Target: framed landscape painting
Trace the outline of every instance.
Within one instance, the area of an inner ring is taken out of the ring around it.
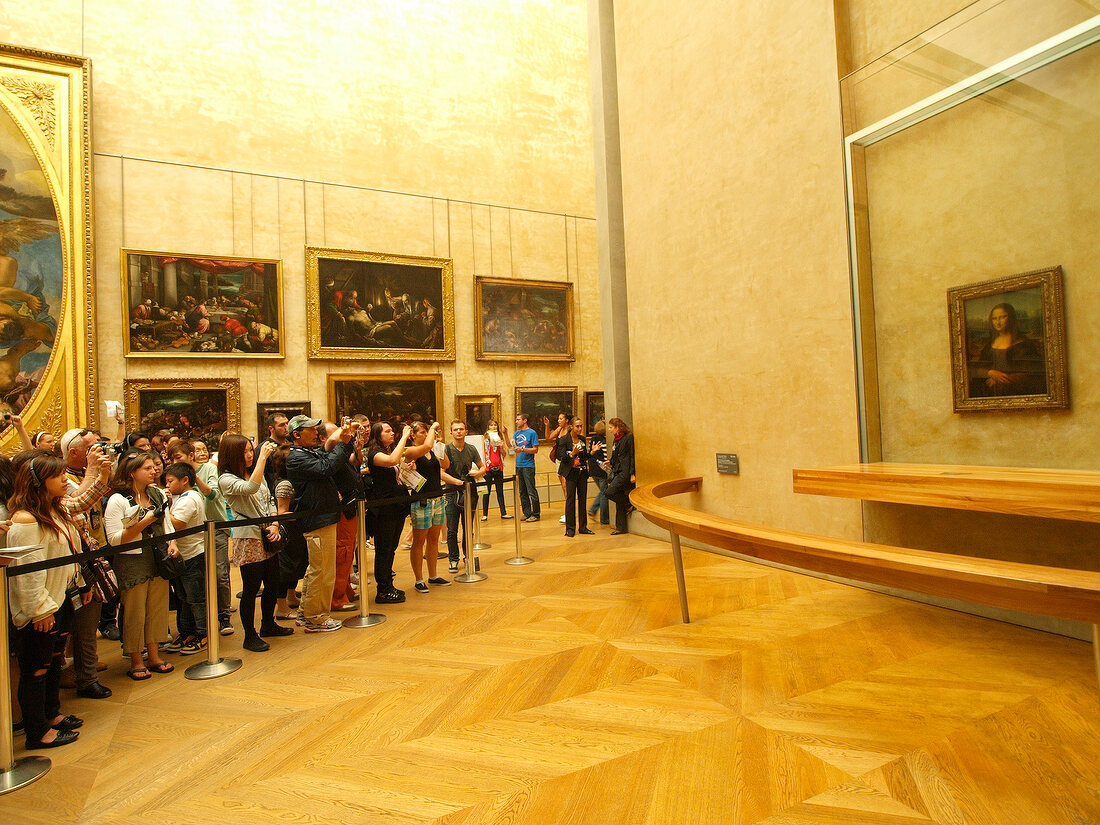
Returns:
[[[126,356],[187,357],[283,357],[281,265],[278,260],[186,255],[125,249],[121,250],[123,315],[127,333],[123,341]]]
[[[306,247],[307,325],[308,356],[312,358],[420,360],[455,360],[453,288],[453,265],[450,259],[410,256],[314,247]]]
[[[142,380],[126,379],[123,385],[128,429],[132,432],[140,431],[150,435],[164,431],[172,437],[203,440],[214,453],[222,435],[227,432],[241,433],[240,396],[240,382],[236,379],[184,379]]]
[[[431,423],[442,413],[442,374],[370,375],[328,375],[329,414],[333,421],[339,421],[342,416],[365,415],[373,422],[388,421],[400,435],[400,427],[415,420]]]
[[[574,361],[573,284],[561,282],[511,279],[476,276],[475,282],[476,358],[484,360],[533,360]]]
[[[489,421],[494,419],[500,425],[501,409],[500,411],[501,400],[500,395],[456,395],[454,417],[465,422],[469,433],[475,435],[484,435]]]
[[[1062,270],[1058,266],[947,290],[951,342],[954,412],[992,410],[1065,408],[1069,406],[1068,392],[1065,316]]]
[[[517,414],[523,412],[528,415],[530,428],[537,430],[541,439],[557,426],[557,415],[563,411],[571,417],[576,414],[577,391],[576,387],[555,388],[551,387],[516,387],[515,392],[515,410]]]

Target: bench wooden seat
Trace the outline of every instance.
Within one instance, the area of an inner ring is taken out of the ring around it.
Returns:
[[[684,536],[713,547],[801,569],[878,585],[990,606],[1091,623],[1099,676],[1100,670],[1100,572],[1076,570],[918,550],[822,536],[746,523],[686,508],[664,500],[669,496],[701,490],[701,477],[670,480],[638,488],[631,493],[631,502],[652,523],[670,531],[683,618],[690,622],[679,537]]]

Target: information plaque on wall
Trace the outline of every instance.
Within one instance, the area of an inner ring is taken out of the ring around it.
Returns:
[[[739,475],[739,463],[737,454],[731,454],[717,453],[717,470],[719,474],[726,474]]]

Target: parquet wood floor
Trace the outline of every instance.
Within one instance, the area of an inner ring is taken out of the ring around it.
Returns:
[[[242,652],[240,632],[223,640],[226,653],[245,660],[237,674],[205,682],[186,681],[181,670],[199,657],[172,657],[177,673],[138,684],[128,681],[117,644],[101,643],[112,699],[91,702],[64,691],[64,709],[87,719],[78,743],[49,753],[55,768],[37,784],[0,798],[0,824],[83,823],[90,825],[269,825],[273,823],[412,825],[572,825],[628,823],[632,825],[821,825],[835,823],[1080,825],[1100,822],[1100,705],[1089,647],[1075,641],[696,551],[684,550],[694,623],[682,625],[668,544],[637,536],[565,538],[552,509],[538,525],[524,525],[525,552],[537,562],[518,568],[503,563],[513,552],[511,523],[492,517],[482,535],[495,546],[480,554],[487,581],[414,593],[402,553],[396,567],[409,601],[383,609],[389,620],[373,628],[274,640],[268,653]]]

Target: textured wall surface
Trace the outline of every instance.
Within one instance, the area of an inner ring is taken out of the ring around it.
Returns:
[[[858,460],[835,39],[831,5],[805,1],[779,8],[757,3],[700,0],[689,14],[669,16],[664,3],[627,0],[615,6],[633,395],[640,482],[700,473],[705,479],[696,507],[745,520],[851,537],[861,534],[858,503],[793,495],[791,468]],[[739,453],[741,476],[717,475],[715,452]]]
[[[124,378],[197,377],[240,378],[243,426],[252,429],[256,402],[312,398],[315,413],[326,410],[326,376],[331,373],[443,372],[444,412],[449,418],[455,393],[501,394],[504,418],[510,420],[514,385],[578,387],[579,392],[603,389],[584,0],[551,3],[486,0],[460,4],[431,0],[354,6],[245,0],[161,5],[44,0],[29,4],[0,0],[0,41],[91,57],[101,398],[119,398]],[[286,361],[123,360],[121,353],[120,247],[183,253],[278,258],[283,260]],[[454,258],[457,358],[456,362],[310,361],[305,358],[305,245]],[[576,362],[559,364],[474,361],[473,275],[559,280],[574,283]]]

